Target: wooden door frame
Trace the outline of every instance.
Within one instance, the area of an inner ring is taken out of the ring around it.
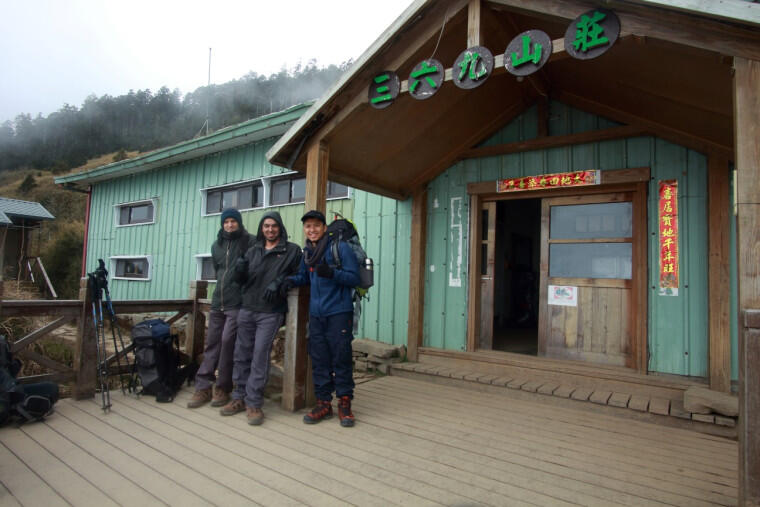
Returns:
[[[636,308],[632,312],[632,347],[635,347],[633,368],[643,374],[647,374],[648,358],[647,328],[648,318],[648,310],[647,203],[648,183],[650,179],[650,167],[601,171],[601,184],[593,186],[505,193],[497,193],[497,181],[471,183],[466,186],[470,199],[469,275],[479,274],[481,270],[480,251],[481,224],[480,215],[483,202],[492,201],[583,195],[602,193],[633,192],[633,267],[643,265],[644,269],[634,269],[632,281],[632,299]],[[476,352],[480,327],[481,304],[480,291],[480,275],[468,276],[468,299],[466,352]],[[644,314],[644,318],[636,318]]]
[[[493,346],[494,289],[495,277],[495,254],[496,230],[495,230],[497,214],[496,201],[483,201],[481,204],[481,213],[480,217],[482,217],[482,211],[488,210],[488,240],[483,240],[482,235],[483,231],[481,229],[480,247],[475,254],[481,256],[483,244],[486,244],[486,259],[487,265],[485,271],[485,275],[482,274],[483,268],[481,263],[481,271],[479,272],[481,296],[480,317],[480,331],[476,345],[479,348],[485,348],[481,346],[484,330],[484,326],[488,326],[488,330],[490,335],[490,345],[489,351]],[[490,311],[487,309],[490,304]]]

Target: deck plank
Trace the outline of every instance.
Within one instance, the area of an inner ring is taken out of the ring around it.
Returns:
[[[62,497],[35,472],[31,469],[4,445],[0,442],[0,482],[10,495],[1,497],[3,501],[7,498],[10,503],[14,501],[23,505],[44,505],[48,507],[68,506],[66,500]],[[6,432],[15,431],[11,428],[0,429],[0,437],[4,441]]]
[[[117,506],[115,502],[102,491],[54,455],[41,446],[22,431],[8,431],[3,433],[2,443],[19,459],[32,470],[59,495],[68,503],[76,505],[83,505],[87,503],[102,506]]]
[[[11,507],[22,506],[19,502],[0,481],[0,505]]]

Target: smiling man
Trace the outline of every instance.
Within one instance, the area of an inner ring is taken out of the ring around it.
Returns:
[[[317,404],[304,418],[304,423],[313,424],[332,416],[332,391],[339,398],[338,409],[341,426],[350,427],[354,425],[354,416],[351,410],[354,385],[352,373],[353,290],[360,282],[356,256],[347,243],[340,241],[337,251],[340,259],[333,258],[332,239],[328,236],[325,215],[316,210],[311,210],[302,217],[306,242],[303,259],[297,275],[286,280],[284,287],[311,285],[309,311],[309,354],[311,358],[313,379]]]
[[[263,391],[268,379],[272,344],[274,337],[283,322],[287,307],[285,292],[280,290],[286,277],[296,272],[301,261],[301,250],[296,244],[287,241],[288,235],[278,212],[271,212],[264,215],[260,222],[255,242],[237,262],[235,268],[242,287],[242,307],[238,315],[238,332],[234,353],[233,381],[235,385],[231,401],[221,409],[221,415],[233,415],[245,409],[249,425],[261,425],[264,415],[261,409],[263,402]]]

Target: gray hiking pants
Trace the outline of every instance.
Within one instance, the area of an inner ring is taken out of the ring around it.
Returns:
[[[203,359],[195,378],[195,390],[210,388],[215,381],[218,389],[228,393],[232,391],[233,357],[237,332],[238,309],[224,311],[214,310],[209,311],[209,321]],[[218,376],[214,374],[218,370]]]
[[[269,377],[270,356],[273,340],[284,319],[284,314],[256,312],[241,309],[238,315],[238,333],[234,353],[234,360],[233,381],[235,385],[232,395],[233,399],[243,399],[247,407],[261,408],[263,401],[263,392]]]

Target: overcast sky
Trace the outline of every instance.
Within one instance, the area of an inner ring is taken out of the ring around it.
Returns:
[[[179,88],[183,94],[206,84],[208,76],[208,51],[212,48],[211,81],[218,84],[241,77],[250,71],[268,75],[315,58],[321,66],[359,57],[405,9],[412,0],[218,0],[211,2],[188,0],[0,0],[0,123],[22,113],[47,115],[67,103],[79,107],[88,95],[122,95],[133,89]]]

